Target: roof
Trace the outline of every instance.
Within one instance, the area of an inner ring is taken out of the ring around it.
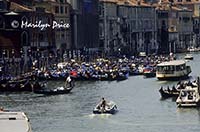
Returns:
[[[182,65],[186,63],[184,60],[173,60],[175,61],[171,61],[163,62],[157,65],[158,66],[168,66],[173,65],[177,66],[178,65]]]
[[[106,2],[117,3],[117,0],[98,0],[101,2]]]
[[[143,0],[99,0],[102,2],[108,2],[115,3],[119,5],[124,5],[137,6],[141,6],[150,7],[150,4],[147,3]]]
[[[31,129],[29,125],[28,119],[24,113],[22,112],[0,112],[0,127],[2,132],[30,132]]]
[[[28,8],[14,2],[11,2],[10,6],[10,10],[15,11],[34,11],[32,9]]]

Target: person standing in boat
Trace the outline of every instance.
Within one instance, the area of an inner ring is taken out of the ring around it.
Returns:
[[[0,107],[0,112],[3,112],[4,110],[4,108],[2,107]]]
[[[70,87],[74,87],[74,81],[73,77],[72,77],[69,75],[66,80],[66,86],[68,83]]]
[[[68,83],[71,88],[71,83],[72,79],[71,79],[70,75],[69,75],[66,80],[66,87]]]
[[[105,111],[106,104],[107,104],[105,99],[104,98],[103,96],[100,104],[100,105],[103,111]]]

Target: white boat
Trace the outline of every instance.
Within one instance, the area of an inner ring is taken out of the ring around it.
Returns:
[[[106,105],[104,110],[101,106],[101,104],[97,104],[95,108],[93,109],[93,113],[96,114],[115,114],[118,110],[116,105],[113,101],[109,101],[109,103],[108,101]]]
[[[197,86],[195,87],[187,86],[186,88],[181,90],[179,95],[176,101],[178,107],[195,107],[200,106],[200,100],[199,91]]]
[[[10,112],[0,111],[0,126],[1,132],[32,132],[32,131],[29,120],[24,112]]]
[[[196,48],[192,46],[193,47],[189,47],[187,50],[187,51],[192,52],[196,52],[200,51],[200,48]]]
[[[187,55],[183,58],[189,60],[193,60],[193,55],[191,54],[185,54]]]
[[[186,62],[183,60],[175,60],[171,61],[163,62],[157,65],[156,73],[156,77],[160,80],[179,80],[185,78],[187,78],[190,73],[191,73],[191,69],[190,66],[186,66]]]

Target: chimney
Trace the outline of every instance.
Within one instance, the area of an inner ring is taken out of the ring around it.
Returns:
[[[159,0],[159,5],[163,4],[162,3],[162,0]]]
[[[136,3],[137,6],[141,5],[141,0],[137,0]]]

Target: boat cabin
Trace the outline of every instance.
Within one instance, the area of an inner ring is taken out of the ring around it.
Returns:
[[[180,79],[182,77],[186,77],[191,73],[191,69],[190,66],[186,66],[186,62],[183,60],[172,60],[174,61],[169,61],[161,63],[157,65],[156,74],[157,78],[160,79],[168,80],[171,79]]]
[[[170,74],[174,72],[175,71],[181,71],[185,69],[186,69],[186,65],[185,61],[182,61],[178,60],[180,61],[176,61],[164,62],[162,63],[157,65],[157,72],[160,73],[166,73],[164,74],[170,73]]]

